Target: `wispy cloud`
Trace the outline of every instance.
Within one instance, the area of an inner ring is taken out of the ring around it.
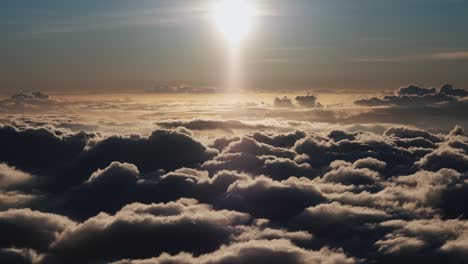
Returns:
[[[388,63],[403,62],[424,61],[428,61],[432,60],[436,61],[459,60],[468,60],[468,51],[453,51],[451,52],[440,52],[427,54],[415,55],[404,56],[386,57],[380,57],[358,58],[352,60],[358,62],[381,63]]]
[[[445,52],[433,54],[432,58],[434,59],[443,60],[464,60],[468,59],[468,51],[457,51],[455,52]]]

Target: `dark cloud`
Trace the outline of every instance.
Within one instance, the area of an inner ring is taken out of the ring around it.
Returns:
[[[283,180],[287,179],[292,176],[303,177],[307,177],[312,178],[316,176],[317,172],[313,169],[311,165],[307,163],[300,163],[300,164],[293,160],[284,158],[280,158],[264,156],[261,158],[264,159],[264,164],[260,170],[262,174],[267,175],[276,180]]]
[[[0,144],[4,150],[0,152],[0,160],[27,172],[36,172],[49,171],[65,164],[69,163],[79,155],[84,148],[88,139],[94,136],[84,133],[70,134],[66,134],[62,131],[43,128],[32,128],[18,129],[12,126],[0,126]]]
[[[192,120],[190,121],[165,121],[156,123],[161,127],[170,129],[171,128],[184,127],[191,130],[214,130],[218,129],[222,130],[229,131],[236,129],[266,129],[272,127],[260,124],[250,124],[246,123],[236,120],[228,120],[224,121],[218,120]]]
[[[457,96],[462,97],[468,96],[468,91],[467,91],[463,89],[456,88],[449,84],[445,84],[447,85],[442,86],[439,91],[441,93],[453,96]]]
[[[445,85],[437,91],[433,88],[429,89],[412,86],[400,89],[393,95],[389,95],[382,98],[375,97],[366,99],[361,99],[354,102],[357,105],[365,107],[365,111],[345,117],[343,121],[347,123],[374,123],[386,123],[410,125],[426,128],[436,131],[446,131],[457,124],[468,125],[463,117],[467,115],[467,91],[462,89],[457,89],[450,85]]]
[[[431,103],[423,105],[417,105],[412,102],[405,106],[368,107],[365,108],[365,111],[357,114],[352,114],[339,120],[342,122],[348,124],[360,123],[369,124],[380,123],[395,124],[417,126],[431,131],[446,132],[448,131],[456,125],[468,126],[468,121],[464,117],[468,115],[467,111],[468,107],[467,99],[448,102],[436,103]]]
[[[273,104],[275,107],[282,108],[293,108],[294,106],[291,99],[290,99],[286,96],[285,96],[282,98],[276,97]]]
[[[353,162],[359,159],[372,158],[382,161],[386,163],[386,169],[384,174],[388,176],[395,173],[401,173],[413,171],[412,166],[419,156],[423,155],[409,149],[401,148],[396,146],[391,138],[378,136],[374,134],[365,133],[360,135],[354,140],[351,141],[346,139],[336,142],[327,138],[312,136],[307,137],[297,142],[293,149],[299,154],[303,154],[307,155],[306,161],[316,168],[322,168],[327,166],[332,162],[336,160],[341,160]]]
[[[2,234],[0,237],[0,248],[24,248],[35,249],[41,251],[47,250],[51,244],[63,231],[75,225],[75,223],[63,216],[35,211],[28,209],[11,209],[6,211],[0,212],[0,233]]]
[[[225,198],[220,202],[222,207],[249,213],[256,217],[265,218],[277,221],[288,219],[300,213],[305,208],[325,201],[325,199],[319,191],[312,186],[303,186],[297,178],[291,178],[285,181],[276,181],[263,176],[257,178],[237,181],[228,187]]]
[[[333,130],[328,134],[328,138],[332,139],[333,141],[338,142],[342,140],[351,140],[349,141],[355,140],[356,136],[354,133],[346,132],[348,131],[338,130]]]
[[[27,264],[32,264],[39,263],[41,259],[41,256],[37,254],[38,253],[33,250],[29,249],[27,249],[5,248],[4,249],[0,249],[0,262],[2,263]]]
[[[401,95],[417,95],[421,96],[422,95],[433,94],[437,92],[435,88],[423,88],[413,85],[411,85],[407,87],[402,87],[396,91],[396,94]]]
[[[307,135],[305,132],[296,130],[296,131],[288,133],[270,134],[263,133],[259,132],[254,133],[252,136],[253,140],[254,139],[258,142],[267,144],[276,147],[289,148],[293,146],[298,140],[303,138]]]
[[[288,158],[294,158],[296,154],[295,152],[287,148],[276,147],[263,143],[258,142],[253,139],[248,137],[244,137],[239,141],[232,142],[224,151],[224,153],[238,153],[249,154],[257,156],[264,155],[272,155],[277,157]]]
[[[86,219],[102,212],[112,213],[117,211],[128,203],[133,199],[133,192],[135,191],[139,174],[138,168],[132,164],[116,162],[114,162],[106,168],[102,170],[98,170],[91,175],[88,180],[79,185],[67,192],[61,200],[58,210],[63,213],[74,218]]]
[[[49,96],[48,95],[38,91],[39,92],[30,92],[27,91],[23,92],[17,93],[11,96],[11,99],[14,100],[20,101],[31,100],[44,100],[49,98]]]
[[[374,97],[369,99],[362,99],[355,101],[355,104],[366,106],[407,106],[424,105],[428,105],[446,102],[454,102],[459,101],[457,97],[461,97],[466,96],[468,92],[462,89],[458,89],[454,88],[450,85],[445,85],[438,91],[434,88],[422,88],[415,86],[410,86],[398,89],[394,96],[384,96],[382,99]]]
[[[453,102],[458,100],[453,97],[439,93],[435,94],[429,94],[418,96],[399,95],[397,96],[386,96],[382,99],[376,98],[367,99],[363,99],[355,101],[356,105],[369,106],[412,106],[417,105],[421,106],[434,104],[448,102]]]
[[[399,88],[396,92],[396,94],[401,95],[413,95],[420,96],[424,95],[433,94],[437,92],[435,88],[423,88],[413,85],[409,85],[411,86],[403,87]]]
[[[393,127],[388,129],[383,133],[387,136],[392,136],[404,139],[409,139],[422,138],[426,139],[435,143],[439,142],[443,139],[441,137],[420,129],[413,129],[405,127]]]
[[[317,107],[321,107],[321,104],[317,102],[317,97],[312,95],[308,95],[304,96],[297,96],[295,99],[297,102],[301,107],[312,108]]]
[[[228,146],[233,142],[238,141],[241,139],[238,137],[220,137],[222,138],[217,138],[208,146],[215,149],[216,149],[221,152]]]
[[[28,91],[23,91],[12,94],[9,98],[4,99],[0,99],[0,108],[3,112],[14,113],[22,112],[23,113],[33,113],[39,110],[39,111],[47,109],[57,109],[61,105],[58,101],[46,94],[42,92],[38,91],[34,92]]]
[[[114,161],[132,163],[139,169],[142,174],[150,173],[161,169],[166,170],[171,170],[183,167],[195,167],[214,156],[218,151],[210,149],[187,134],[178,131],[168,130],[155,130],[149,137],[145,137],[137,135],[125,136],[112,136],[96,142],[80,155],[65,173],[68,173],[74,177],[56,179],[55,184],[69,185],[78,184],[82,182],[88,178],[90,174],[99,169],[103,169]]]
[[[316,237],[328,244],[336,245],[337,244],[345,246],[348,250],[357,251],[361,251],[365,246],[361,244],[361,247],[353,245],[356,236],[360,236],[362,240],[369,239],[374,231],[369,224],[379,223],[391,218],[389,214],[381,210],[365,207],[361,207],[349,205],[343,205],[336,202],[328,204],[322,204],[312,207],[306,209],[294,219],[294,226],[311,231]]]

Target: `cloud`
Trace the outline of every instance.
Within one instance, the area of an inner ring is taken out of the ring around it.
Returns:
[[[285,181],[278,182],[263,176],[253,179],[241,180],[237,181],[230,185],[226,193],[226,197],[220,202],[222,207],[243,212],[249,213],[256,217],[269,219],[275,221],[283,221],[300,213],[304,208],[326,201],[320,192],[311,185],[307,186],[301,185],[301,182],[296,178],[291,178]]]
[[[344,162],[339,166],[335,166],[332,170],[328,172],[323,176],[323,180],[327,182],[335,182],[347,185],[370,185],[380,181],[381,179],[379,173],[371,170],[367,168],[358,168],[354,167],[349,163]],[[364,161],[360,160],[355,163],[361,163],[361,166]],[[334,161],[335,163],[340,161]]]
[[[300,225],[302,229],[310,230],[319,237],[336,239],[339,237],[346,239],[352,239],[348,237],[350,232],[356,232],[358,235],[358,229],[362,229],[366,224],[382,222],[390,218],[390,215],[381,210],[365,207],[360,207],[348,205],[343,205],[337,202],[334,202],[329,204],[322,204],[312,207],[306,208],[301,214],[296,217],[295,222],[296,225]]]
[[[156,123],[160,126],[164,128],[171,128],[184,127],[191,130],[214,130],[218,129],[222,130],[229,131],[236,129],[266,129],[272,127],[260,124],[250,124],[235,120],[217,121],[218,120],[192,120],[190,121],[164,121]]]
[[[293,108],[294,106],[291,100],[292,99],[287,98],[287,96],[286,96],[282,98],[276,97],[273,104],[275,107],[282,108]]]
[[[254,119],[239,122],[253,126],[237,129],[227,136],[216,127],[220,124],[194,132],[179,126],[179,121],[189,126],[191,121],[208,120],[230,121],[219,116],[212,119],[174,119],[174,129],[152,129],[143,135],[107,131],[77,132],[56,125],[65,121],[62,117],[24,118],[0,127],[0,143],[7,147],[0,155],[0,260],[33,263],[106,263],[116,261],[123,263],[234,263],[238,262],[299,263],[399,263],[425,261],[454,263],[466,260],[466,218],[468,214],[467,162],[468,140],[461,125],[443,134],[413,126],[379,124],[379,132],[366,131],[366,126],[324,125],[284,120],[265,130]],[[426,92],[411,88],[398,92],[404,94],[418,94]],[[152,125],[159,119],[144,115]],[[296,108],[291,112],[306,113],[310,111]],[[380,107],[362,107],[373,112]],[[98,131],[107,125],[98,122]],[[282,114],[289,110],[273,109]],[[132,131],[130,122],[125,131]]]
[[[82,182],[88,178],[90,174],[99,169],[104,168],[114,161],[124,162],[133,164],[138,167],[139,171],[144,174],[159,170],[170,170],[185,167],[192,167],[197,166],[215,155],[217,151],[209,148],[185,133],[173,130],[156,130],[148,137],[144,137],[139,135],[117,136],[111,136],[95,142],[84,151],[80,155],[74,162],[65,172],[73,176],[73,177],[55,179],[55,184],[68,186]]]
[[[238,137],[220,137],[222,138],[217,138],[208,146],[215,149],[216,149],[221,152],[228,146],[233,142],[238,141],[241,139]]]
[[[466,51],[456,51],[454,52],[444,52],[433,54],[433,56],[431,56],[435,59],[444,60],[459,60],[468,59],[468,52]]]
[[[402,87],[397,90],[396,93],[397,94],[402,96],[405,95],[410,95],[421,96],[425,95],[434,94],[436,93],[436,89],[434,88],[421,88],[414,85],[411,85],[407,87]]]
[[[448,103],[459,102],[460,98],[468,95],[468,92],[463,89],[454,88],[452,85],[446,84],[437,91],[435,88],[422,88],[412,85],[398,89],[393,96],[389,95],[382,98],[378,98],[374,97],[369,99],[361,99],[354,102],[355,104],[365,106],[403,106],[407,107],[424,106],[430,106],[434,104]]]
[[[296,130],[296,131],[288,133],[268,134],[260,132],[255,132],[251,137],[258,142],[267,144],[275,147],[288,148],[292,147],[298,140],[304,138],[307,134],[303,131]]]
[[[468,96],[468,91],[466,91],[466,90],[453,87],[453,85],[447,84],[443,86],[442,86],[439,91],[441,93],[453,96],[463,97]]]
[[[383,133],[387,136],[391,136],[396,137],[403,139],[408,139],[423,138],[435,143],[441,142],[442,138],[429,132],[419,129],[410,128],[406,127],[393,127],[388,129]]]
[[[356,262],[353,258],[346,256],[342,251],[325,248],[318,251],[305,250],[296,246],[287,240],[283,239],[279,240],[254,240],[247,242],[234,244],[220,248],[220,249],[210,254],[202,255],[198,257],[184,253],[174,256],[164,254],[157,258],[145,260],[123,260],[115,263],[118,264],[152,264],[169,263],[186,264],[195,263],[206,264],[210,263],[217,264],[225,264],[229,263],[233,264],[242,263],[273,263],[310,264],[351,264]]]
[[[290,158],[295,158],[296,153],[287,148],[276,147],[263,143],[258,142],[251,138],[247,137],[243,137],[240,141],[233,142],[225,149],[223,153],[238,153],[249,154],[257,156],[262,155],[272,155],[277,157]]]
[[[178,85],[158,85],[152,88],[145,91],[146,93],[165,94],[172,93],[176,94],[187,93],[202,93],[200,94],[209,93],[213,93],[222,92],[218,89],[214,88],[200,87],[196,87],[189,85],[180,84]]]
[[[147,258],[164,252],[173,253],[184,251],[199,254],[211,252],[230,241],[231,235],[235,233],[237,227],[248,224],[252,220],[248,214],[224,210],[213,210],[211,206],[204,204],[200,204],[194,199],[182,199],[174,202],[147,205],[136,203],[127,205],[114,215],[101,213],[70,229],[60,235],[52,246],[53,255],[47,256],[52,260],[56,259],[65,262],[75,262],[79,259],[85,262],[92,261],[105,261],[122,258]]]
[[[261,173],[267,175],[276,180],[284,180],[290,178],[291,176],[304,177],[311,177],[309,178],[315,177],[316,173],[310,164],[306,163],[300,163],[300,164],[293,160],[284,158],[278,158],[274,157],[264,156],[264,166],[260,169]]]
[[[435,171],[444,168],[451,168],[459,171],[464,172],[468,170],[468,155],[462,150],[449,147],[441,147],[428,154],[419,160],[416,164],[423,168]]]
[[[9,125],[0,127],[0,144],[5,149],[0,154],[0,161],[5,162],[22,170],[28,172],[37,172],[47,170],[59,164],[64,164],[68,163],[78,156],[85,146],[88,139],[93,137],[93,135],[84,133],[69,134],[65,134],[58,130],[53,131],[45,128],[31,128],[19,129]]]
[[[458,250],[456,246],[467,242],[467,221],[431,219],[433,220],[421,220],[411,221],[393,220],[381,223],[380,225],[385,228],[393,229],[392,233],[388,233],[383,239],[376,242],[378,249],[383,255],[382,259],[389,261],[409,261],[412,259],[418,259],[427,263],[437,263],[441,261],[446,261],[456,263],[466,257],[465,253]]]
[[[34,250],[28,249],[5,248],[0,249],[0,262],[3,263],[27,264],[33,264],[40,263],[42,257],[36,252]]]
[[[1,163],[0,164],[0,190],[2,189],[6,189],[10,187],[30,181],[33,178],[30,174],[17,170],[13,167],[9,167],[7,164]]]
[[[0,209],[20,208],[25,207],[29,205],[38,198],[36,195],[32,194],[24,193],[17,191],[0,191]]]
[[[381,172],[385,175],[390,175],[394,173],[402,173],[412,170],[412,166],[418,157],[423,155],[412,150],[399,147],[393,142],[393,139],[386,136],[381,137],[375,134],[365,133],[361,133],[353,140],[346,139],[336,142],[327,137],[324,137],[311,135],[297,142],[293,149],[299,154],[307,155],[304,161],[308,162],[314,167],[319,168],[323,168],[327,166],[332,162],[336,160],[343,160],[349,162],[354,162],[360,159],[373,158],[386,163],[386,170]]]
[[[449,61],[464,60],[468,59],[468,51],[453,51],[449,52],[441,52],[425,54],[406,56],[389,57],[369,58],[361,58],[354,60],[359,62],[384,63],[406,62],[421,61]]]
[[[134,198],[132,192],[134,192],[139,178],[139,172],[136,166],[126,163],[114,162],[104,169],[99,169],[90,176],[88,180],[77,186],[66,193],[59,203],[57,210],[72,217],[82,219],[86,219],[102,212],[112,213],[117,211],[128,203]]]
[[[461,174],[454,170],[450,169],[442,169],[436,172],[420,171],[410,176],[401,176],[395,179],[396,182],[403,184],[409,189],[408,192],[422,203],[433,208],[439,208],[446,214],[451,217],[467,217],[468,213],[468,206],[465,206],[463,202],[468,196],[468,184],[466,175]]]
[[[63,216],[35,211],[28,209],[11,209],[6,211],[0,212],[0,230],[2,234],[0,238],[0,247],[7,248],[26,248],[44,251],[48,249],[50,245],[57,237],[63,231],[75,225],[74,222]]]
[[[317,102],[317,97],[312,95],[308,95],[304,96],[297,96],[295,99],[297,102],[301,107],[312,108],[317,107],[321,107],[321,104]]]

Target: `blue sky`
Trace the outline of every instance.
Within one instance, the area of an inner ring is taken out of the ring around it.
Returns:
[[[0,4],[0,32],[2,39],[0,46],[0,90],[7,91],[19,89],[70,90],[145,89],[160,83],[184,83],[200,86],[216,86],[221,84],[226,57],[226,48],[210,18],[210,0],[203,1],[175,0],[79,0],[2,0]],[[259,11],[254,28],[243,48],[243,66],[251,88],[293,89],[327,88],[358,89],[387,89],[410,83],[425,85],[438,85],[445,82],[451,82],[459,86],[468,86],[468,35],[465,30],[468,23],[468,0],[305,0],[285,1],[277,0],[252,0]]]

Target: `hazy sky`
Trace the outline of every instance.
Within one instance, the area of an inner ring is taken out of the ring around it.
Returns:
[[[210,16],[212,1],[176,0],[79,0],[1,0],[0,5],[0,91],[12,91],[20,89],[61,90],[94,90],[119,89],[136,90],[147,89],[161,83],[183,83],[198,86],[218,86],[222,84],[227,58],[227,49]],[[463,87],[468,87],[468,35],[465,30],[468,23],[468,1],[460,0],[252,0],[258,11],[249,37],[243,45],[242,61],[248,85],[253,88],[291,89],[330,88],[352,89],[357,88],[388,89],[411,83],[434,86],[447,82]]]

